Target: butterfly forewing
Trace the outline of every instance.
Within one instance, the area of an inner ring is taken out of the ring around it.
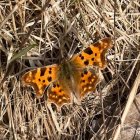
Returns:
[[[49,66],[41,67],[30,71],[26,73],[22,76],[22,80],[23,84],[32,86],[34,89],[37,97],[41,97],[43,94],[45,90],[45,89],[49,84],[57,79],[57,72],[59,69],[57,65],[51,65]]]
[[[91,45],[84,50],[80,53],[79,54],[74,56],[71,61],[75,61],[73,62],[77,63],[77,65],[84,68],[84,67],[91,66],[97,66],[102,69],[106,66],[105,55],[106,51],[110,48],[111,48],[111,39],[109,38],[105,38],[101,40],[100,41],[95,43],[96,44]]]

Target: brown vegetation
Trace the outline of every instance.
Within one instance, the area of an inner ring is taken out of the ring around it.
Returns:
[[[124,127],[125,131],[121,130],[122,134],[119,128],[123,128],[124,124],[128,127],[133,127],[134,133],[128,139],[140,139],[140,113],[139,102],[135,99],[133,110],[131,111],[138,112],[133,116],[137,115],[133,124],[130,124],[131,119],[125,117],[130,114],[129,109],[135,97],[139,92],[140,74],[140,2],[137,0],[120,0],[116,1],[110,0],[63,0],[59,1],[49,0],[1,0],[0,3],[0,85],[0,139],[13,139],[18,140],[22,139],[28,140],[33,139],[66,140],[96,140],[122,139],[121,134],[125,140],[128,131],[130,135],[130,131]],[[62,54],[62,48],[66,48],[63,51],[63,55],[69,57],[83,49],[85,47],[99,39],[106,37],[111,37],[113,42],[113,47],[108,53],[106,57],[108,61],[108,66],[104,70],[100,71],[101,81],[96,90],[96,94],[90,94],[82,101],[81,105],[71,104],[62,107],[61,111],[57,111],[55,105],[48,105],[46,100],[43,98],[39,100],[35,98],[33,89],[22,86],[20,79],[23,73],[31,68],[60,62]]]

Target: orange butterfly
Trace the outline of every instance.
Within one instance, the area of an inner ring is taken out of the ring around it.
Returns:
[[[112,43],[110,38],[105,38],[96,43],[92,45],[91,45],[78,54],[74,55],[70,60],[63,60],[60,65],[55,64],[39,68],[29,71],[22,76],[22,81],[25,85],[29,85],[33,87],[35,91],[37,97],[42,97],[42,95],[47,93],[48,101],[48,102],[53,103],[54,103],[60,107],[64,104],[67,103],[71,103],[74,96],[79,100],[80,100],[87,94],[94,91],[98,82],[99,82],[99,77],[95,68],[95,67],[103,69],[106,66],[105,55],[108,49],[112,47]]]

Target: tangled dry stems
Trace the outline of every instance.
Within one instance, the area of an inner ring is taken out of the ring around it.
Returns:
[[[51,140],[86,139],[106,139],[113,138],[117,126],[120,121],[121,116],[129,94],[139,71],[139,49],[140,33],[139,8],[140,4],[138,0],[129,1],[127,0],[116,0],[115,2],[111,0],[102,1],[90,0],[85,0],[51,1],[23,0],[19,1],[0,1],[0,72],[1,87],[0,92],[0,116],[1,120],[0,127],[0,137],[4,139],[43,139],[47,138]],[[48,105],[46,100],[38,100],[32,95],[33,91],[29,88],[23,88],[21,84],[20,78],[23,72],[29,68],[41,66],[59,62],[61,54],[70,56],[97,40],[107,36],[111,37],[113,41],[113,47],[110,51],[107,56],[109,62],[107,68],[101,72],[101,82],[97,88],[96,94],[91,94],[82,102],[80,106],[72,104],[62,107],[62,111],[57,111],[56,107]],[[61,49],[65,47],[65,50]]]

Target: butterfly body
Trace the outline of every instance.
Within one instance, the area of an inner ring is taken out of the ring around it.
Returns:
[[[96,86],[99,81],[98,70],[97,72],[96,68],[100,68],[102,69],[106,66],[105,55],[107,49],[111,48],[111,42],[110,38],[105,38],[100,41],[92,45],[91,45],[84,50],[78,54],[74,55],[70,60],[65,59],[58,65],[51,65],[35,69],[24,74],[22,78],[23,83],[27,85],[29,85],[33,87],[37,96],[38,97],[42,97],[43,94],[47,94],[48,100],[48,102],[54,103],[59,106],[61,107],[63,104],[67,103],[71,103],[73,98],[72,99],[73,95],[79,100],[81,100],[87,93],[95,91],[96,87]]]
[[[72,64],[68,61],[65,61],[65,60],[61,63],[60,68],[60,75],[57,76],[61,79],[65,79],[66,81],[70,80],[71,77],[74,69],[73,65],[70,65]]]

